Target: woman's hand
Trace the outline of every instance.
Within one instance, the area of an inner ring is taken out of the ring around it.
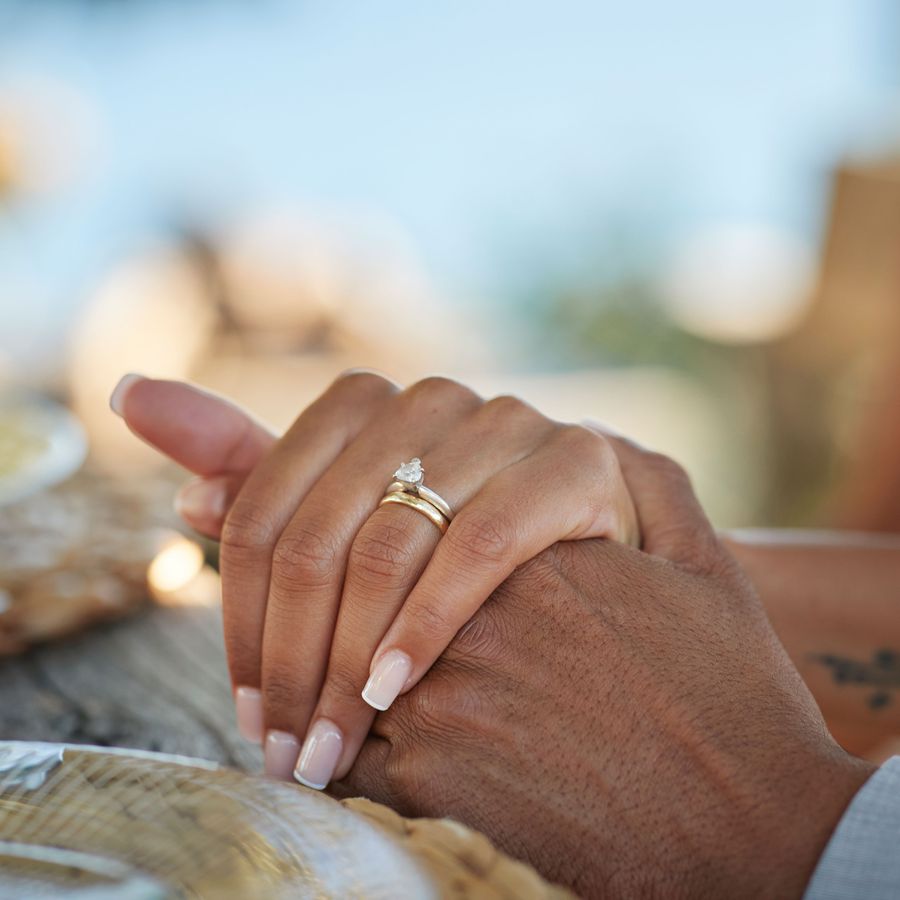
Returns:
[[[184,384],[129,378],[115,390],[112,402],[133,431],[203,478],[182,491],[181,507],[186,519],[207,534],[220,537],[226,648],[242,731],[254,741],[266,736],[267,770],[286,777],[299,753],[295,775],[302,783],[320,788],[348,773],[376,713],[416,684],[489,595],[518,566],[558,541],[597,537],[639,544],[637,518],[613,449],[603,436],[589,428],[555,422],[514,397],[484,400],[455,381],[431,377],[404,390],[375,373],[358,371],[342,375],[278,440],[236,407]],[[416,510],[397,504],[378,505],[400,461],[421,458],[427,487],[437,492],[456,513],[445,534]]]

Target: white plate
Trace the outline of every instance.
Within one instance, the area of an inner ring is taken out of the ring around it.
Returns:
[[[325,795],[294,784],[246,775],[205,761],[145,752],[59,744],[0,741],[0,898],[23,895],[19,889],[25,884],[29,897],[66,896],[74,886],[96,892],[73,897],[95,900],[167,900],[171,897],[222,900],[340,900],[347,898],[437,900],[438,890],[410,852],[368,820]]]
[[[40,397],[0,397],[0,506],[15,502],[39,490],[64,480],[80,467],[86,455],[87,443],[83,429],[73,415],[60,405]]]

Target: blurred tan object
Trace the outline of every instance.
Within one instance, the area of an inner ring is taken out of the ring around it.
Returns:
[[[797,235],[763,224],[748,222],[725,222],[691,233],[681,244],[662,277],[661,291],[670,315],[686,331],[716,342],[728,344],[751,344],[771,341],[791,332],[809,310],[814,277],[814,256],[808,244]]]
[[[94,294],[72,336],[69,377],[73,407],[86,428],[90,441],[92,462],[107,471],[132,473],[160,467],[159,455],[140,443],[108,408],[108,397],[121,376],[128,372],[174,378],[189,378],[201,357],[207,353],[218,319],[202,276],[185,250],[170,246],[153,249],[112,270]]]
[[[843,165],[836,174],[823,258],[812,311],[796,333],[769,349],[759,375],[770,384],[772,488],[786,514],[779,524],[806,525],[815,522],[845,529],[900,531],[900,163],[899,159]]]
[[[535,870],[507,856],[496,849],[486,837],[450,819],[406,819],[387,807],[362,798],[342,800],[344,806],[367,817],[401,843],[431,876],[441,897],[487,900],[535,900],[539,898],[570,898],[575,896],[561,887],[545,883]]]
[[[463,332],[439,301],[409,241],[396,225],[379,217],[357,213],[274,209],[253,214],[227,228],[211,244],[219,260],[222,302],[245,345],[265,354],[304,353],[355,359],[357,365],[379,366],[403,371],[441,368],[462,355],[475,356],[476,341],[463,341]],[[398,330],[415,339],[397,340]]]
[[[0,655],[17,653],[37,643],[69,634],[94,622],[117,618],[138,608],[148,600],[147,570],[163,546],[172,541],[172,532],[164,527],[171,519],[170,490],[159,490],[159,484],[127,485],[84,471],[58,486],[35,494],[3,508],[0,518]]]
[[[833,228],[829,242],[825,285],[834,298],[833,331],[858,336],[868,346],[868,352],[857,353],[849,374],[849,397],[844,398],[853,414],[853,439],[846,443],[847,462],[835,506],[836,525],[861,530],[900,532],[900,157],[881,164],[843,172],[839,181]],[[853,309],[852,322],[839,327],[835,310],[841,299]]]
[[[85,95],[66,83],[42,76],[8,78],[0,87],[0,197],[6,189],[7,195],[52,193],[70,184],[83,175],[97,154],[101,130],[97,111]]]
[[[106,888],[126,900],[176,896],[231,898],[343,898],[347,897],[462,898],[537,900],[572,896],[543,882],[534,871],[499,854],[485,838],[455,823],[406,820],[377,805],[357,799],[340,803],[322,794],[282,782],[250,776],[203,761],[143,752],[49,744],[0,742],[0,892],[16,889],[23,893],[75,885]]]
[[[835,446],[835,493],[829,523],[842,528],[881,531],[900,531],[900,157],[891,161],[844,167],[838,172],[822,272],[819,303],[797,347],[804,364],[814,373],[831,372],[830,396],[825,400],[829,427]]]
[[[414,252],[398,229],[389,223],[357,217],[273,210],[250,216],[213,235],[187,230],[170,244],[146,250],[114,267],[97,287],[72,335],[68,376],[73,404],[90,437],[92,463],[104,470],[119,473],[147,472],[162,467],[161,457],[139,443],[107,408],[109,394],[122,375],[131,371],[153,377],[192,380],[244,403],[262,417],[284,427],[344,369],[363,366],[381,369],[404,383],[434,371],[486,359],[486,341],[463,325],[435,296]]]
[[[14,130],[10,123],[0,121],[0,200],[12,193],[19,181],[21,164],[20,159],[20,152]]]

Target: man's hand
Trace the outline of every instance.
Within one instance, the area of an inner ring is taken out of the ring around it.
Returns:
[[[486,833],[505,850],[534,864],[544,875],[585,895],[692,897],[799,897],[840,815],[873,768],[845,754],[829,736],[818,709],[770,627],[748,580],[717,540],[681,470],[666,459],[617,440],[622,467],[635,500],[645,539],[644,552],[603,540],[558,544],[518,570],[469,623],[419,686],[376,720],[374,731],[342,789],[385,802],[408,815],[451,816]]]

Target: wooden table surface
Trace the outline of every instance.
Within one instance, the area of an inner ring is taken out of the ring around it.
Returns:
[[[261,771],[261,751],[243,740],[237,732],[222,642],[221,617],[219,608],[165,608],[153,606],[126,620],[95,627],[74,637],[38,647],[22,655],[0,658],[0,739],[56,741],[142,749],[200,757],[250,771]]]

